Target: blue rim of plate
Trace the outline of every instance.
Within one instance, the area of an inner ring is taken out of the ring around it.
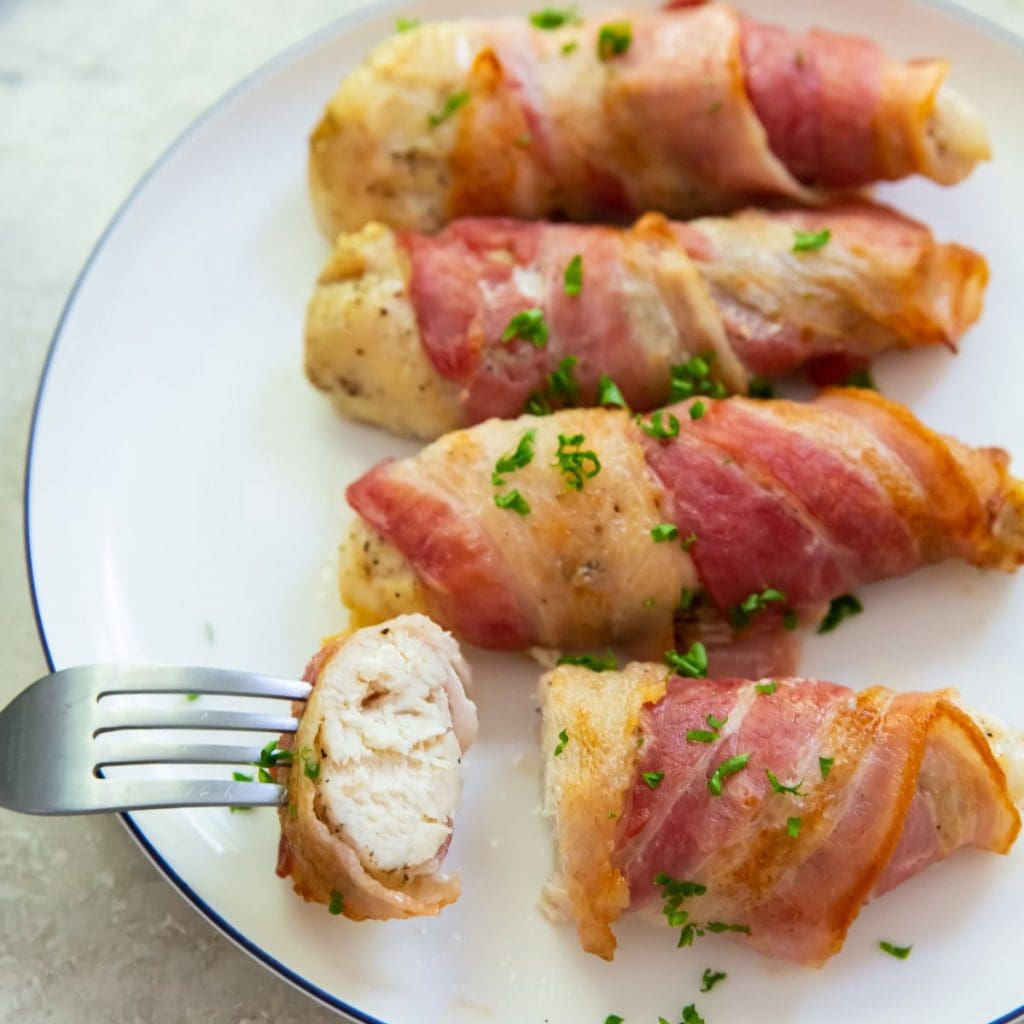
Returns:
[[[23,525],[24,553],[34,619],[44,656],[50,671],[56,671],[41,615],[33,565],[29,521],[31,474],[36,432],[50,368],[65,326],[80,290],[111,236],[156,172],[215,114],[253,85],[315,46],[320,41],[396,6],[397,3],[369,0],[365,6],[330,22],[271,59],[243,78],[195,118],[144,173],[118,208],[91,251],[70,292],[54,331],[42,369],[33,407],[26,453],[23,487]],[[192,889],[162,856],[130,814],[118,815],[128,831],[154,865],[192,906],[241,950],[304,993],[333,1010],[341,1012],[361,1024],[388,1024],[349,1004],[297,973],[247,938]],[[914,0],[918,5],[937,9],[953,18],[968,22],[985,34],[1002,42],[1024,55],[1024,39],[986,17],[948,0]],[[1013,1010],[988,1024],[1011,1024],[1024,1020],[1023,1003]]]

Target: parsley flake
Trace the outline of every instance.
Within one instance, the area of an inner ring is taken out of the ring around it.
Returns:
[[[706,648],[704,644],[697,640],[685,654],[679,654],[675,649],[665,652],[664,659],[667,665],[679,676],[693,678],[706,678],[708,665]]]
[[[564,293],[569,296],[578,296],[582,290],[583,284],[583,268],[582,257],[579,253],[571,258],[564,271]]]
[[[574,665],[584,667],[594,672],[614,671],[618,669],[617,658],[609,648],[605,655],[594,655],[590,654],[576,655],[564,655],[558,658],[556,665]]]
[[[773,603],[784,603],[787,599],[785,593],[775,588],[767,587],[763,591],[751,593],[729,611],[730,621],[734,629],[738,631],[747,627],[754,615],[763,610]]]
[[[604,1024],[625,1024],[624,1018],[618,1015],[614,1014],[610,1014],[605,1018]]]
[[[421,23],[419,19],[399,17],[395,23],[395,30],[400,33],[407,32],[419,27]]]
[[[787,832],[790,837],[794,839],[798,838],[802,825],[802,819],[799,817],[789,817],[787,820]]]
[[[535,307],[519,312],[513,316],[502,333],[501,340],[507,342],[518,339],[526,340],[537,348],[544,348],[547,344],[550,332],[543,311],[539,308]]]
[[[636,419],[643,433],[652,438],[662,440],[676,437],[679,433],[679,420],[675,415],[664,410],[658,410],[651,415],[647,423],[643,422],[641,416]]]
[[[343,910],[344,900],[343,894],[333,889],[330,894],[330,902],[328,908],[329,913],[336,916],[341,914]]]
[[[252,782],[254,777],[250,774],[246,774],[239,771],[233,771],[232,774],[234,781],[243,782]]]
[[[518,489],[514,489],[505,494],[494,494],[494,503],[499,508],[513,511],[519,515],[524,517],[530,514],[531,508],[528,502],[522,495]]]
[[[702,418],[706,411],[705,403],[701,401],[697,401],[689,407],[689,413],[691,420],[697,420]]]
[[[698,589],[693,589],[683,588],[681,592],[679,601],[677,606],[679,610],[684,611],[689,610],[699,598],[701,591]],[[684,550],[688,550],[684,540]]]
[[[834,763],[834,757],[829,757],[819,756],[819,765],[821,776],[823,780],[827,779]]]
[[[555,747],[554,752],[554,756],[560,756],[563,752],[569,740],[569,735],[567,729],[562,729],[558,734],[558,742]]]
[[[302,748],[300,753],[303,763],[304,776],[315,782],[319,779],[321,770],[321,763],[316,757],[312,748],[307,746]]]
[[[896,958],[904,960],[909,956],[913,946],[900,947],[884,940],[879,942],[879,948],[883,951]]]
[[[770,695],[775,693],[777,689],[777,681],[773,680],[766,683],[761,683],[755,684],[755,689],[758,694],[763,695]]]
[[[515,449],[511,452],[502,456],[496,461],[491,480],[493,486],[499,487],[505,485],[505,480],[502,475],[527,466],[534,459],[534,447],[536,436],[536,429],[529,429],[522,434]]]
[[[728,397],[729,391],[722,382],[711,378],[711,368],[715,358],[714,353],[708,352],[690,358],[687,362],[670,366],[670,402],[677,402],[698,395],[702,395],[714,398]]]
[[[853,372],[847,376],[843,382],[843,386],[847,387],[874,390],[878,390],[870,371],[865,368]]]
[[[565,485],[569,490],[581,491],[587,479],[591,479],[600,472],[601,464],[597,454],[592,450],[580,449],[585,440],[584,434],[567,435],[558,434],[559,444],[552,466],[558,469],[565,478]]]
[[[720,736],[717,731],[709,730],[691,729],[686,732],[685,737],[686,741],[690,743],[695,742],[709,744],[718,740]]]
[[[771,399],[775,397],[775,392],[772,384],[768,378],[763,376],[755,376],[749,379],[747,392],[749,397],[760,399]]]
[[[656,790],[660,786],[665,774],[663,771],[649,771],[641,773],[644,783],[652,790]]]
[[[797,613],[792,609],[787,609],[783,612],[782,619],[782,623],[785,630],[790,631],[796,630],[798,623]]]
[[[579,395],[579,386],[573,377],[573,371],[578,361],[577,356],[569,355],[562,359],[555,370],[550,374],[544,387],[538,391],[531,393],[526,403],[524,412],[535,415],[546,415],[552,412],[557,402],[557,407],[574,406]]]
[[[792,252],[806,252],[819,250],[827,244],[831,237],[831,231],[828,227],[817,231],[811,231],[795,230],[792,248]]]
[[[598,32],[597,47],[597,55],[601,61],[607,61],[616,56],[622,55],[630,48],[632,41],[632,31],[631,24],[627,21],[621,21],[603,24]]]
[[[606,374],[602,374],[598,383],[597,406],[614,406],[628,409],[628,406],[619,388],[612,378]]]
[[[723,783],[726,778],[737,773],[746,767],[750,757],[750,753],[743,753],[729,758],[716,768],[708,780],[707,785],[710,792],[715,796],[722,796]]]
[[[666,523],[661,523],[654,526],[650,532],[653,539],[656,543],[661,543],[678,538],[678,529],[674,524]]]
[[[726,972],[713,971],[709,968],[704,970],[702,980],[701,992],[708,992],[712,990],[715,985],[724,980],[727,976]]]
[[[802,795],[800,791],[800,787],[803,783],[803,779],[794,784],[783,784],[771,770],[766,768],[766,774],[772,788],[775,793],[787,793],[798,796]]]
[[[440,111],[429,113],[427,117],[428,127],[436,128],[455,114],[458,110],[470,101],[470,93],[464,90],[449,96],[445,101]]]
[[[261,782],[274,782],[268,770],[282,764],[290,764],[292,757],[291,751],[281,749],[278,745],[278,740],[272,739],[261,749],[259,761],[253,763],[258,769],[258,777]]]
[[[681,1024],[705,1024],[705,1020],[697,1011],[694,1004],[691,1003],[684,1007],[682,1011]]]
[[[529,19],[534,27],[544,30],[554,30],[568,24],[578,24],[581,20],[576,7],[566,8],[545,8],[530,14]]]
[[[844,594],[832,600],[828,612],[816,630],[819,635],[833,631],[844,619],[860,614],[863,610],[863,605],[854,595]]]
[[[563,44],[560,51],[563,56],[566,56],[574,52],[578,47],[578,41],[572,40]]]

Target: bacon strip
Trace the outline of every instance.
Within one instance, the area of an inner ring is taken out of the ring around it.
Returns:
[[[558,844],[557,871],[551,886],[553,901],[575,920],[584,949],[610,959],[616,946],[610,926],[627,908],[659,919],[664,895],[655,879],[662,875],[700,884],[707,892],[687,898],[681,906],[693,924],[715,921],[750,929],[730,933],[768,955],[817,966],[839,950],[862,904],[966,845],[1006,854],[1020,831],[1020,817],[1010,793],[1004,768],[976,721],[959,706],[954,690],[900,694],[878,687],[856,694],[844,687],[811,679],[775,679],[773,692],[760,693],[753,681],[669,679],[659,666],[634,664],[621,673],[596,673],[562,666],[542,678],[543,738],[547,755],[547,813],[554,819]],[[724,779],[718,796],[708,786],[715,769],[740,753],[750,755],[743,768]],[[776,792],[766,771],[799,793]],[[560,733],[569,737],[557,759],[551,755]],[[701,730],[710,742],[685,739],[689,730]],[[795,837],[787,826],[792,818],[800,821]],[[832,758],[826,778],[820,757]],[[643,775],[660,778],[653,788]]]
[[[943,344],[952,348],[979,314],[988,270],[982,257],[957,245],[938,243],[927,228],[882,206],[848,202],[812,212],[773,212],[751,209],[727,218],[706,218],[683,224],[649,213],[628,229],[473,218],[456,221],[437,235],[394,234],[377,224],[340,240],[314,294],[307,320],[307,371],[314,384],[334,395],[345,413],[425,436],[435,436],[447,426],[521,414],[531,394],[542,393],[562,360],[571,356],[580,405],[596,403],[601,375],[613,378],[632,409],[651,409],[668,401],[672,368],[699,354],[712,360],[715,378],[745,393],[752,376],[782,376],[806,367],[819,382],[842,377],[887,349]],[[512,318],[526,310],[540,311],[547,334],[535,341],[504,337]],[[793,252],[796,231],[829,231],[828,242],[817,251]],[[579,261],[583,282],[578,294],[567,294],[564,273],[574,259]]]
[[[990,150],[979,116],[943,83],[948,65],[940,60],[893,62],[870,40],[818,31],[800,33],[743,19],[727,6],[709,4],[671,10],[610,13],[552,31],[534,30],[525,18],[431,23],[388,40],[342,83],[311,139],[310,182],[318,219],[330,237],[376,219],[396,228],[432,231],[454,216],[502,214],[525,218],[560,217],[581,221],[629,217],[650,209],[681,217],[733,208],[762,195],[817,202],[824,188],[856,186],[921,173],[947,184],[962,179]],[[598,47],[603,27],[628,25],[628,44],[612,55]]]
[[[391,614],[405,608],[390,593],[422,593],[440,621],[476,644],[510,650],[536,644],[559,648],[622,641],[660,652],[693,629],[724,641],[763,637],[753,663],[766,672],[790,667],[793,650],[775,641],[785,610],[813,619],[828,600],[870,581],[890,578],[944,558],[960,558],[979,566],[1011,571],[1024,561],[1024,487],[1007,473],[1007,455],[997,449],[971,449],[928,430],[897,404],[864,390],[831,390],[812,403],[702,399],[702,416],[687,401],[667,409],[662,424],[679,424],[676,437],[649,438],[627,414],[617,410],[568,410],[551,416],[492,422],[447,435],[410,459],[383,464],[349,488],[348,499],[374,537],[375,551],[391,546],[383,603]],[[353,561],[365,539],[356,530],[343,553],[342,590],[373,620],[373,565]],[[570,490],[556,456],[562,438],[583,437],[576,449],[595,453],[601,470]],[[743,599],[771,587],[785,596],[755,615],[750,626],[734,635],[729,623]],[[491,478],[498,459],[512,451],[528,431],[533,431],[533,458],[495,485]],[[529,505],[529,515],[495,505],[495,496],[515,489]],[[650,531],[663,522],[678,529],[678,539],[657,543]],[[680,588],[702,592],[686,614],[678,611]],[[395,560],[417,584],[401,583]]]

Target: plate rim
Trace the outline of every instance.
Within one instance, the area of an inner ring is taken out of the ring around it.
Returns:
[[[284,67],[324,39],[400,5],[396,0],[357,0],[358,8],[334,18],[250,71],[194,117],[140,176],[115,211],[91,249],[71,287],[50,338],[33,401],[24,460],[22,500],[23,553],[33,618],[42,652],[49,671],[56,671],[41,613],[33,564],[30,522],[31,487],[36,435],[50,370],[56,356],[58,345],[79,293],[109,241],[156,173],[213,117],[229,103],[280,68]],[[146,857],[187,904],[244,953],[308,997],[359,1024],[385,1024],[389,1023],[356,1008],[281,962],[224,918],[177,873],[129,812],[117,816]],[[1009,46],[1024,57],[1024,38],[988,17],[953,0],[909,0],[916,7],[935,10],[974,26],[982,33]],[[1024,1003],[988,1023],[1013,1024],[1024,1020]]]

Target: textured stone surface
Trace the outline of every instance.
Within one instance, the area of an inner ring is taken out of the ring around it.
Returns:
[[[356,5],[352,0],[177,0],[173,3],[132,0],[8,0],[0,5],[0,434],[0,636],[7,678],[29,681],[46,671],[32,619],[23,561],[21,505],[24,452],[34,392],[51,333],[75,277],[100,233],[135,181],[194,117],[246,73],[289,44]],[[0,811],[0,1022],[79,1024],[98,1022],[213,1022],[307,1024],[337,1019],[253,963],[193,912],[158,875],[117,822],[110,819],[47,820],[23,818]],[[969,6],[1024,34],[1024,0],[976,0]]]

